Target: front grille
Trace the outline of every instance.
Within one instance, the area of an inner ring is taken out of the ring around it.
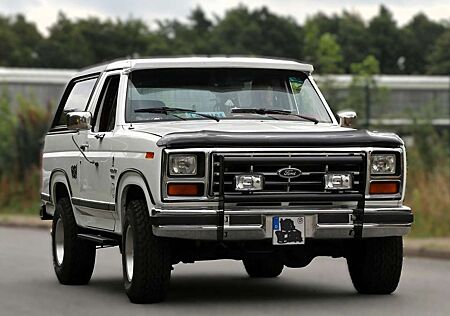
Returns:
[[[322,201],[320,197],[334,197],[338,194],[360,194],[364,192],[365,180],[365,153],[323,153],[319,154],[283,153],[277,154],[271,153],[235,154],[212,154],[212,160],[210,192],[210,196],[219,196],[220,184],[220,162],[222,158],[224,163],[223,170],[223,194],[229,197],[266,197],[272,195],[277,195],[314,196],[316,201]],[[241,192],[235,190],[234,175],[249,173],[263,174],[265,181],[263,191]],[[325,191],[324,175],[328,172],[346,172],[352,174],[353,180],[353,188],[343,191]],[[302,174],[298,177],[289,179],[280,177],[277,171],[284,168],[298,168]],[[268,201],[264,198],[261,202]],[[242,198],[241,203],[246,201]]]

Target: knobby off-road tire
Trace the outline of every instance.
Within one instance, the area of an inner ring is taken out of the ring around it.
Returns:
[[[122,259],[124,284],[125,290],[131,302],[136,303],[153,303],[160,302],[164,300],[168,291],[171,271],[170,246],[167,240],[153,235],[146,202],[142,200],[134,200],[128,203],[123,227],[122,242]],[[132,263],[129,261],[132,257]]]
[[[396,290],[400,279],[403,259],[403,248],[402,237],[384,237],[382,238],[370,238],[359,241],[356,247],[352,251],[351,255],[347,259],[348,267],[353,284],[356,290],[362,294],[390,294]]]
[[[250,277],[255,278],[273,278],[278,277],[281,273],[284,267],[283,263],[276,257],[270,256],[251,256],[253,257],[244,258],[243,263],[246,271]]]
[[[54,270],[58,279],[61,284],[70,285],[80,285],[87,284],[90,280],[95,266],[96,248],[95,244],[88,241],[82,240],[77,238],[77,232],[78,228],[75,219],[69,198],[61,198],[57,203],[52,225],[52,250]]]

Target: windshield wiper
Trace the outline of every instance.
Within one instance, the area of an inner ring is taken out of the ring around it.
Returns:
[[[194,110],[180,108],[162,107],[157,107],[155,108],[147,108],[137,109],[133,112],[138,113],[161,113],[167,115],[172,112],[190,113],[194,113],[196,115],[210,119],[212,119],[218,122],[221,120],[217,117],[210,115],[202,113],[199,113]]]
[[[232,114],[233,113],[248,113],[264,115],[268,115],[272,114],[279,115],[289,115],[298,117],[303,119],[306,120],[314,122],[315,124],[319,123],[319,120],[313,117],[297,114],[290,112],[292,111],[286,110],[271,109],[259,108],[235,108],[231,109]]]

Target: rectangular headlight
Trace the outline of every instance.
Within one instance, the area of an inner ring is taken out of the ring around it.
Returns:
[[[371,174],[376,175],[386,175],[395,174],[396,172],[396,155],[394,154],[372,154],[371,159],[370,166]]]
[[[173,176],[180,175],[197,175],[197,156],[190,154],[170,154],[169,157],[169,174]]]

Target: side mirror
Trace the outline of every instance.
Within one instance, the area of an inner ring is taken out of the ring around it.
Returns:
[[[70,130],[80,131],[81,130],[90,130],[91,128],[91,124],[92,114],[89,112],[70,112],[68,113],[67,114],[67,128]]]
[[[357,116],[356,112],[352,111],[345,111],[341,112],[338,112],[338,115],[340,119],[340,126],[345,127],[351,127],[355,120],[356,120]]]

